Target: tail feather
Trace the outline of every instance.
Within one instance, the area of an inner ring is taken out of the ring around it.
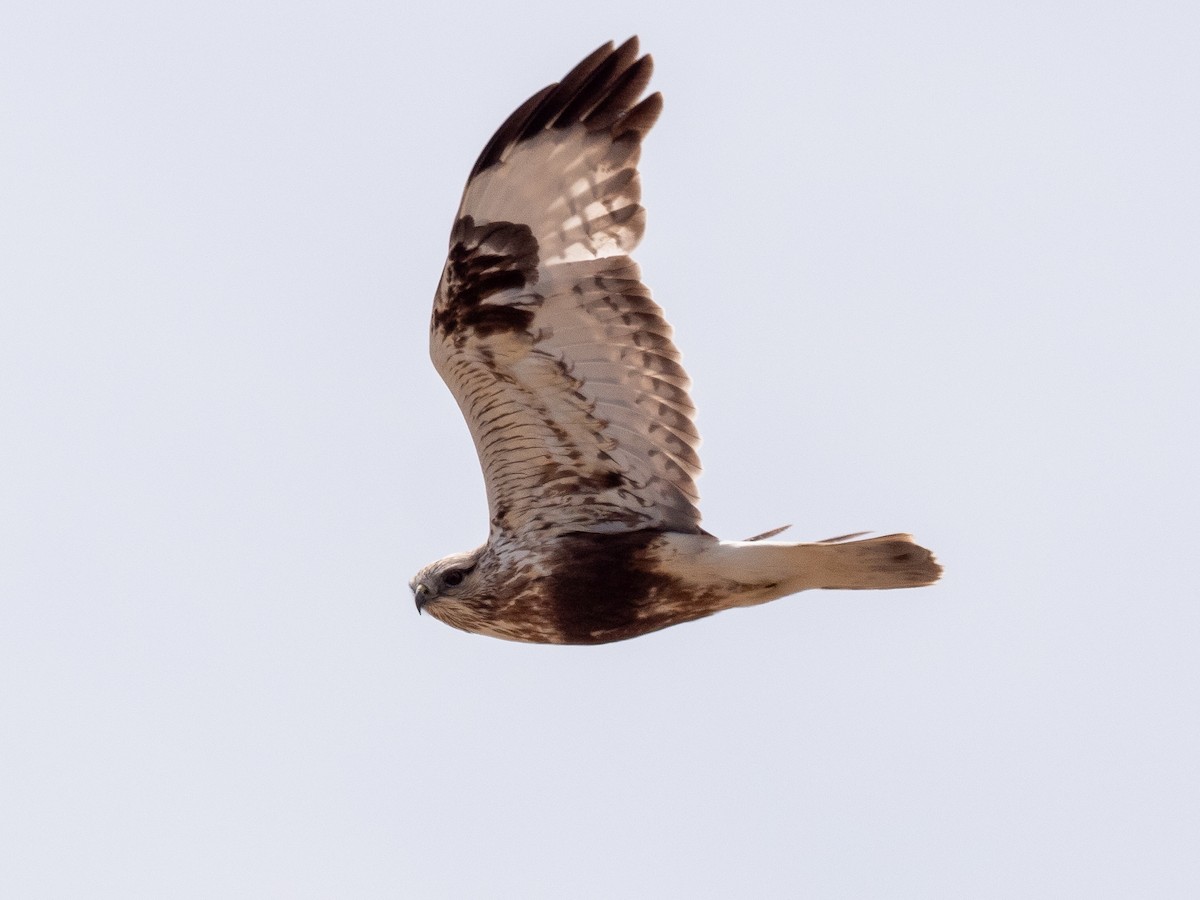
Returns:
[[[891,534],[860,540],[851,540],[855,535],[811,543],[789,543],[760,540],[715,543],[688,535],[672,536],[679,556],[687,560],[688,577],[702,584],[722,582],[738,586],[730,600],[733,605],[753,605],[808,589],[889,589],[919,587],[937,582],[943,571],[929,550],[917,544],[910,534]]]
[[[943,572],[930,550],[918,545],[910,534],[893,534],[857,540],[851,535],[814,543],[791,543],[754,539],[738,542],[720,542],[707,535],[664,533],[655,549],[655,569],[693,586],[695,597],[706,597],[715,609],[755,605],[810,589],[858,590],[909,588],[934,584]]]
[[[803,545],[807,550],[805,562],[805,580],[813,581],[812,587],[832,589],[886,589],[916,587],[932,584],[940,578],[943,570],[930,551],[916,543],[910,534],[892,534],[864,540]]]

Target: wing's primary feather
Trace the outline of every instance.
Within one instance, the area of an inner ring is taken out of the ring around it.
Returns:
[[[639,57],[636,37],[615,50],[610,42],[589,56],[557,84],[541,90],[516,110],[489,141],[472,170],[450,239],[450,252],[435,299],[431,331],[431,357],[464,412],[483,466],[493,531],[617,531],[653,528],[700,533],[694,477],[699,473],[698,442],[688,381],[667,324],[628,253],[636,247],[645,228],[637,167],[641,140],[661,113],[661,94],[638,101],[653,71],[650,56]]]

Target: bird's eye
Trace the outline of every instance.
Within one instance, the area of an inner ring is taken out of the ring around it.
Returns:
[[[444,573],[442,579],[444,584],[451,587],[460,585],[464,581],[465,574],[462,570],[456,569],[451,569]]]

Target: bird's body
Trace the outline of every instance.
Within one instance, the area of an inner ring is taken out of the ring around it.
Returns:
[[[688,380],[666,322],[629,255],[645,229],[637,167],[641,141],[661,111],[661,95],[640,99],[652,67],[633,39],[620,47],[602,46],[563,79],[531,97],[498,130],[473,168],[455,224],[431,322],[430,354],[466,417],[484,470],[491,520],[488,543],[474,551],[446,558],[423,569],[413,581],[418,607],[463,630],[516,640],[550,643],[599,643],[629,638],[728,608],[753,605],[810,588],[892,588],[930,584],[941,574],[930,553],[905,535],[810,544],[719,541],[701,528],[694,479],[700,469]]]
[[[907,534],[843,543],[723,542],[709,535],[645,530],[610,534],[582,532],[564,534],[539,546],[516,546],[501,538],[464,557],[453,559],[452,572],[471,566],[460,585],[440,587],[441,601],[422,604],[434,617],[463,630],[508,639],[543,643],[594,644],[626,639],[737,607],[752,606],[810,588],[861,589],[927,585],[937,568],[929,551],[914,544]],[[471,602],[455,602],[456,588],[470,594]],[[418,578],[437,583],[433,566]]]

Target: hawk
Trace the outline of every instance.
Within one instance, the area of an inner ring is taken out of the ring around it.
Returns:
[[[700,471],[695,413],[671,330],[630,255],[642,237],[645,221],[637,167],[642,141],[663,109],[659,92],[640,99],[652,74],[652,58],[639,53],[636,36],[617,48],[609,41],[513,112],[485,146],[470,174],[450,237],[448,257],[435,295],[430,338],[431,358],[466,418],[482,466],[490,514],[490,533],[484,546],[427,565],[411,582],[417,608],[458,629],[512,640],[564,644],[596,644],[631,638],[735,607],[752,606],[808,589],[883,589],[931,585],[942,573],[932,554],[904,533],[853,541],[859,534],[812,543],[770,542],[781,528],[742,542],[723,542],[701,528],[695,479]]]

